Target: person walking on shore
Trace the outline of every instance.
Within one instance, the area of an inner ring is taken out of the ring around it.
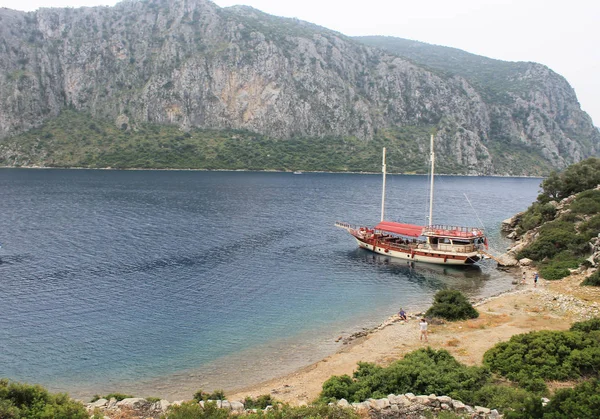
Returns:
[[[424,337],[425,342],[428,342],[428,338],[427,333],[428,324],[424,317],[422,318],[419,324],[420,328],[420,342]]]
[[[539,278],[539,274],[536,272],[534,272],[534,287],[537,287],[537,283]]]
[[[526,282],[526,273],[527,272],[523,271],[522,276],[521,284],[525,284]]]

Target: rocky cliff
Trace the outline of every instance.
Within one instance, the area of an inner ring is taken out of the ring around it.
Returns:
[[[356,138],[367,142],[399,127],[437,127],[437,153],[465,173],[532,174],[552,168],[561,168],[600,151],[600,136],[577,102],[574,91],[564,79],[542,65],[520,62],[522,70],[508,80],[497,98],[463,74],[439,71],[396,53],[371,46],[329,30],[302,21],[274,17],[248,7],[221,8],[206,0],[123,1],[114,7],[43,9],[29,13],[0,8],[0,137],[3,141],[4,164],[12,164],[6,156],[19,150],[19,139],[12,136],[37,127],[68,109],[89,114],[94,119],[111,121],[124,131],[134,130],[146,123],[175,125],[185,132],[197,128],[219,130],[241,129],[290,142],[297,138]],[[426,155],[426,139],[415,148]]]

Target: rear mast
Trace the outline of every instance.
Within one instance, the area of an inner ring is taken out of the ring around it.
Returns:
[[[431,133],[430,146],[430,161],[431,165],[430,184],[429,210],[429,217],[428,222],[429,226],[433,226],[432,214],[433,216],[433,204],[434,182],[434,175],[435,171],[434,164],[435,166],[434,143],[434,137]]]
[[[381,215],[381,221],[384,221],[384,211],[385,201],[386,179],[386,149],[384,146],[383,150],[382,163],[382,173],[383,177],[382,194]]]

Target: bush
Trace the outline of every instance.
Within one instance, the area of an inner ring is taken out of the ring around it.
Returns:
[[[589,241],[590,240],[595,237],[597,237],[600,232],[600,213],[592,217],[586,221],[580,224],[578,228],[580,234],[584,236],[585,240]]]
[[[250,414],[246,417],[249,419],[261,418],[268,419],[358,419],[359,417],[357,413],[352,409],[348,408],[343,408],[336,406],[329,406],[320,404],[320,405],[293,407],[286,405],[265,413],[260,412],[256,414]]]
[[[573,213],[580,214],[596,214],[600,212],[600,191],[593,189],[580,192],[571,204],[570,208]]]
[[[520,386],[531,391],[543,391],[545,387],[543,380],[556,380],[563,381],[589,375],[597,375],[600,370],[600,332],[583,333],[578,331],[559,332],[555,331],[538,331],[514,336],[507,342],[499,343],[484,354],[484,362],[492,371],[500,374],[513,381],[518,382]]]
[[[110,393],[105,396],[95,395],[92,397],[91,402],[94,402],[102,398],[109,400],[112,398],[116,399],[118,402],[127,398],[131,398],[135,397],[132,395],[128,395],[120,393]]]
[[[585,419],[594,419],[598,418],[600,410],[600,381],[596,379],[582,383],[571,389],[566,389],[558,390],[548,405],[543,410],[543,417],[550,419],[574,418]]]
[[[403,394],[409,392],[420,394],[444,394],[468,403],[472,401],[473,391],[482,387],[490,378],[490,374],[487,368],[477,367],[468,367],[458,362],[445,350],[435,350],[428,348],[417,350],[406,355],[404,359],[394,362],[389,367],[384,368],[367,363],[360,363],[352,378],[347,375],[332,377],[323,384],[323,389],[319,399],[324,402],[328,402],[343,398],[351,402],[358,402],[371,398],[380,398],[385,397],[389,394]]]
[[[551,280],[558,280],[570,275],[570,269],[576,269],[586,260],[582,258],[574,256],[570,251],[564,251],[554,256],[551,260],[540,263],[540,274],[544,279]]]
[[[201,401],[214,400],[226,400],[226,398],[225,394],[223,390],[216,390],[212,393],[208,393],[203,391],[204,390],[198,390],[193,396],[193,400],[197,401],[197,402]]]
[[[551,258],[560,253],[571,248],[575,248],[579,245],[588,243],[584,239],[576,234],[574,224],[560,220],[556,220],[543,225],[540,229],[540,233],[537,239],[526,248],[519,252],[516,258],[529,258],[536,261],[541,261],[546,258]]]
[[[520,388],[513,387],[505,385],[500,385],[488,384],[475,391],[474,396],[477,405],[483,406],[501,411],[514,410],[523,410],[531,397],[532,399],[532,393]]]
[[[176,405],[170,406],[163,418],[166,419],[226,419],[230,416],[228,411],[224,409],[220,409],[216,407],[216,403],[206,403],[204,408],[195,401],[191,401],[189,402],[185,402],[180,405]]]
[[[581,285],[588,286],[600,286],[600,270],[597,270],[589,276],[583,281],[582,281]]]
[[[595,181],[600,179],[600,159],[594,158],[579,163],[570,167],[560,176],[555,172],[541,184],[545,191],[538,197],[538,201],[529,207],[522,217],[518,227],[520,233],[541,225],[538,235],[534,242],[521,251],[516,255],[517,259],[528,258],[543,263],[540,267],[540,272],[545,279],[560,279],[570,274],[569,269],[577,268],[585,259],[590,252],[589,241],[600,233],[600,190],[590,189],[597,187]],[[556,210],[550,201],[567,197],[572,194],[577,194],[568,207],[568,212],[555,219]],[[596,283],[594,277],[584,284],[600,284],[600,279]]]
[[[460,291],[454,290],[443,290],[436,292],[433,305],[426,311],[426,316],[431,317],[439,317],[451,321],[468,319],[472,318],[476,318],[480,315],[477,311]]]
[[[572,331],[578,331],[582,332],[587,333],[594,331],[600,331],[600,318],[595,318],[585,321],[577,322],[572,325],[570,329]]]
[[[52,394],[42,387],[38,385],[29,385],[16,382],[12,382],[6,379],[0,379],[0,418],[7,419],[13,419],[28,418],[35,419],[39,418],[68,419],[88,419],[89,417],[83,405],[71,399],[65,394]]]
[[[253,413],[242,415],[246,419],[253,419],[257,418],[266,419],[303,419],[307,418],[316,419],[358,419],[358,416],[354,410],[341,408],[337,406],[318,405],[298,407],[292,407],[288,405],[276,406],[272,411]],[[189,402],[176,406],[172,406],[163,417],[165,419],[217,419],[236,418],[240,416],[223,409],[218,409],[214,403],[207,403],[203,409],[197,402]]]
[[[277,404],[276,400],[272,398],[270,394],[264,394],[266,395],[261,395],[256,398],[246,397],[244,403],[246,409],[265,409],[268,405],[273,406]]]
[[[552,264],[546,267],[540,268],[540,274],[544,279],[549,280],[559,280],[571,274],[570,273],[569,269]]]
[[[600,183],[600,159],[592,157],[570,166],[561,174],[554,172],[545,180],[542,183],[543,193],[537,198],[541,202],[547,202],[555,199],[559,200],[579,192],[594,188]]]

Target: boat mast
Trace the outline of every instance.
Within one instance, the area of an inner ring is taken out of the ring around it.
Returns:
[[[431,170],[430,179],[430,186],[429,209],[429,216],[428,223],[430,227],[433,223],[432,218],[433,213],[433,209],[434,175],[435,171],[434,166],[435,162],[434,147],[434,137],[431,133],[430,148],[431,148],[430,155]]]
[[[385,147],[383,148],[382,165],[383,183],[382,190],[382,194],[381,215],[381,221],[385,220],[384,219],[384,209],[385,201],[386,179],[386,149]]]

